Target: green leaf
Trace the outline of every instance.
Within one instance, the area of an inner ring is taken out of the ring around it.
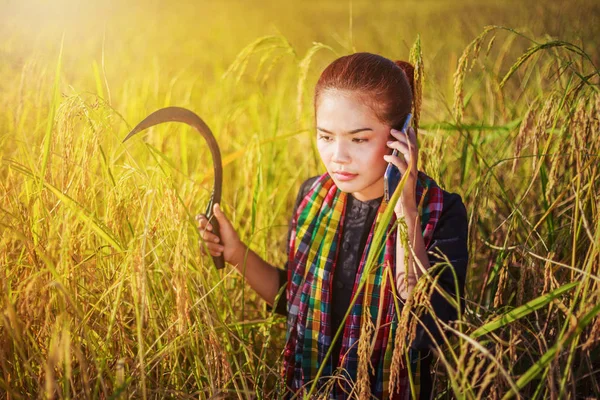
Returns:
[[[543,307],[559,296],[577,286],[580,282],[571,282],[551,292],[530,301],[525,304],[514,309],[498,317],[492,321],[478,328],[470,335],[472,338],[476,338],[493,331],[499,328],[507,325]]]

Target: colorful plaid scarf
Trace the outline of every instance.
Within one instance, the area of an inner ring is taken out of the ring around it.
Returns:
[[[331,358],[324,360],[336,332],[332,331],[330,311],[332,283],[344,221],[347,194],[339,190],[329,175],[325,174],[316,180],[300,204],[293,218],[289,247],[287,298],[288,313],[286,346],[284,352],[284,378],[288,393],[307,393],[321,365],[326,363],[320,376],[325,380],[333,374]],[[387,205],[383,200],[368,237],[357,272],[353,292],[356,301],[344,324],[340,356],[337,365],[345,370],[346,382],[356,382],[359,368],[358,343],[363,315],[370,314],[374,329],[371,334],[371,350],[370,391],[376,398],[390,398],[388,389],[395,334],[398,323],[397,309],[394,305],[392,286],[394,282],[396,259],[396,242],[395,215],[388,224],[384,243],[372,244],[373,235]],[[419,171],[417,182],[417,196],[425,245],[429,243],[442,210],[443,193],[434,180]],[[383,248],[377,259],[377,266],[370,269],[364,289],[357,293],[369,251],[373,245],[375,250]],[[345,399],[353,388],[344,382],[333,390],[335,398]],[[400,373],[400,393],[407,394],[407,371]],[[400,398],[395,390],[393,398]]]

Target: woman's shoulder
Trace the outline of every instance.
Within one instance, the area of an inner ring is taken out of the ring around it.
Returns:
[[[467,210],[460,194],[447,191],[442,189],[443,199],[442,211],[439,218],[433,235],[431,244],[433,245],[436,241],[440,242],[462,242],[466,243],[468,235],[468,221]]]
[[[301,185],[299,191],[299,197],[300,195],[303,197],[306,195],[314,183],[319,177],[319,175],[316,175],[305,180]]]
[[[462,198],[460,194],[447,191],[441,188],[443,195],[443,203],[442,214],[453,214],[466,215],[466,208]]]
[[[308,178],[301,185],[298,191],[298,192],[294,206],[294,210],[296,210],[300,204],[302,200],[308,193],[310,189],[314,183],[319,177],[319,175]]]
[[[464,215],[466,218],[466,208],[460,194],[443,189],[435,179],[428,175],[423,171],[419,171],[419,179],[421,182],[428,181],[432,184],[433,188],[438,189],[442,192],[442,210],[441,217],[445,217],[449,215],[457,215],[459,216]],[[439,202],[439,191],[434,195],[433,199],[436,203]],[[435,206],[439,211],[439,204]]]

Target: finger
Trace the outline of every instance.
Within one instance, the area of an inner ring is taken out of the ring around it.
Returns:
[[[211,242],[218,243],[220,242],[220,238],[216,235],[207,231],[203,231],[201,235],[202,238],[207,242]]]
[[[196,221],[198,221],[198,222],[202,220],[205,220],[206,218],[205,214],[197,214],[195,217]]]
[[[202,253],[202,254],[206,254],[207,249],[209,253],[214,256],[215,255],[220,255],[224,250],[224,246],[219,244],[207,242],[199,241],[200,249]]]
[[[404,132],[393,129],[390,132],[394,138],[395,138],[399,141],[409,144],[412,144],[415,148],[417,144],[416,138],[416,134],[413,128],[409,127],[406,132]]]
[[[220,238],[217,236],[211,233],[208,233],[207,231],[203,231],[201,236],[204,241],[208,243],[218,243],[220,242]]]
[[[401,132],[394,129],[390,131],[393,137],[397,138],[400,143],[405,143],[408,149],[408,153],[404,153],[407,160],[413,159],[416,160],[417,156],[418,148],[416,140],[416,134],[413,128],[409,127],[405,132]]]
[[[220,223],[221,221],[221,220],[224,215],[223,211],[221,210],[219,202],[213,205],[213,211],[215,216],[215,218],[216,216]]]
[[[417,151],[418,147],[417,139],[416,138],[416,134],[415,130],[411,127],[408,127],[406,135],[412,152],[413,151]]]
[[[417,143],[416,132],[413,127],[409,127],[407,131],[408,137],[412,143],[416,144],[415,145],[415,147]]]
[[[397,151],[397,156],[401,158],[401,160],[403,156],[403,161],[407,161],[407,162],[411,160],[412,156],[411,150],[409,146],[405,144],[398,144],[398,142],[394,142],[397,144],[391,145],[389,146]],[[392,155],[394,154],[389,154]]]
[[[230,225],[230,223],[226,216],[222,210],[219,203],[216,203],[213,207],[214,216],[222,227],[226,225]]]
[[[200,224],[198,226],[198,230],[202,232],[208,231],[212,231],[213,229],[212,225],[205,222],[206,223]]]
[[[400,131],[393,129],[390,132],[392,137],[397,140],[405,143],[408,142],[408,138],[406,134]]]
[[[210,231],[214,230],[213,229],[213,226],[205,220],[200,223],[199,222],[198,228],[203,231],[205,230]]]
[[[401,173],[405,173],[408,167],[408,165],[406,161],[402,159],[398,156],[390,155],[384,155],[383,157],[385,161],[386,161],[393,164],[394,165],[399,169]]]
[[[213,228],[211,224],[207,220],[205,215],[199,215],[195,217],[198,223],[198,228],[201,230],[207,230],[211,231]]]
[[[219,252],[221,252],[224,250],[224,246],[219,244],[213,243],[206,243],[206,247],[211,253],[212,254]]]
[[[403,154],[407,154],[410,152],[410,148],[408,144],[398,141],[388,141],[387,144],[388,147],[397,150]]]
[[[223,252],[222,250],[214,250],[209,252],[211,256],[216,257],[220,256],[224,253]]]
[[[223,255],[223,251],[219,250],[213,251],[208,251],[208,253],[203,249],[202,248],[201,253],[203,256],[210,255],[213,257],[217,257]]]

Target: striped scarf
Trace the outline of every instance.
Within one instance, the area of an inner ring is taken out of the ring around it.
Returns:
[[[336,332],[332,331],[330,314],[332,282],[341,240],[347,194],[338,189],[327,172],[316,180],[300,204],[293,218],[289,247],[287,298],[288,314],[283,376],[289,394],[306,393],[324,362],[319,388],[333,374],[331,357],[325,358]],[[344,323],[340,357],[336,365],[343,368],[345,380],[340,380],[340,387],[333,389],[335,398],[346,399],[352,388],[347,381],[356,382],[359,368],[359,338],[363,325],[367,325],[363,319],[363,315],[369,314],[372,322],[371,338],[370,355],[370,388],[372,395],[378,398],[390,398],[388,389],[395,334],[398,323],[398,313],[394,304],[392,286],[395,280],[396,244],[395,214],[388,224],[384,243],[372,244],[374,233],[388,204],[383,200],[369,234],[357,272],[353,292],[356,301]],[[417,182],[417,196],[425,245],[429,243],[442,210],[443,192],[431,178],[419,171]],[[364,290],[357,291],[371,246],[378,252],[377,267],[368,269]],[[401,386],[398,394],[395,390],[392,399],[408,393],[407,371],[401,371],[396,387]]]

